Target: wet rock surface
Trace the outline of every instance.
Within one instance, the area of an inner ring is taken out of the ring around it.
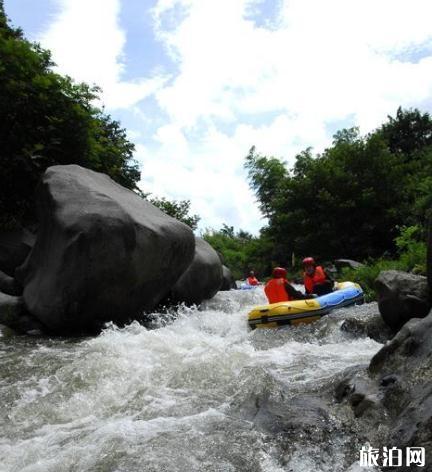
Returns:
[[[386,325],[379,313],[377,313],[364,316],[353,316],[345,320],[341,326],[342,331],[349,333],[356,337],[362,337],[367,336],[376,341],[383,344],[392,338],[394,334],[393,330]]]
[[[386,431],[377,440],[381,446],[396,446],[404,451],[406,447],[424,447],[426,452],[426,466],[418,470],[432,471],[432,312],[425,319],[411,319],[403,327],[372,359],[367,370],[363,368],[349,373],[336,387],[335,396],[338,401],[348,403],[357,417],[361,417],[368,411],[377,411],[381,414],[374,420]],[[397,470],[417,470],[415,466],[404,465]],[[362,418],[364,429],[371,426],[367,419]],[[368,400],[367,404],[361,405]]]

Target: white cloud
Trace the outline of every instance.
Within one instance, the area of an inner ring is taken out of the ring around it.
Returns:
[[[157,95],[160,105],[180,127],[192,127],[201,119],[217,118],[234,122],[239,114],[252,114],[275,110],[296,115],[302,122],[307,117],[317,117],[322,121],[340,119],[353,113],[360,115],[362,123],[377,125],[382,117],[381,108],[391,113],[398,105],[422,100],[431,94],[432,61],[425,60],[418,64],[405,63],[391,59],[387,52],[412,44],[432,40],[432,35],[428,19],[432,13],[432,3],[425,1],[402,2],[385,0],[381,2],[344,0],[292,0],[283,2],[277,27],[270,29],[259,28],[251,21],[245,20],[245,11],[257,1],[245,0],[173,0],[160,2],[157,11],[158,23],[168,9],[180,4],[187,9],[187,17],[172,31],[164,31],[162,36],[169,46],[176,51],[179,60],[180,72],[173,84],[160,90]],[[369,109],[369,117],[365,116],[365,103]]]
[[[255,144],[259,152],[281,156],[292,164],[295,154],[309,145],[320,151],[332,141],[326,128],[328,124],[351,119],[366,133],[381,124],[388,114],[393,114],[398,106],[418,105],[432,97],[432,57],[426,57],[416,63],[394,59],[397,53],[421,45],[432,44],[432,35],[429,19],[432,15],[432,4],[425,0],[402,1],[342,0],[284,0],[271,28],[260,27],[247,15],[260,0],[159,0],[154,10],[158,36],[163,41],[178,65],[179,72],[171,83],[157,91],[155,95],[161,108],[168,117],[166,124],[156,132],[155,138],[160,143],[145,160],[159,184],[153,189],[172,197],[192,198],[196,208],[200,208],[208,221],[221,221],[222,209],[235,216],[235,225],[254,229],[260,224],[250,191],[245,184],[245,176],[242,166],[244,157],[251,145]],[[144,183],[147,170],[143,167]]]
[[[103,89],[102,100],[109,109],[128,108],[158,90],[168,79],[159,75],[134,81],[126,81],[121,78],[124,72],[123,51],[126,40],[125,32],[120,28],[118,19],[121,5],[120,0],[55,0],[58,4],[58,13],[53,19],[47,31],[43,33],[39,40],[43,46],[51,50],[59,71],[70,76],[76,80],[98,85]]]
[[[125,35],[118,25],[120,0],[56,0],[61,2],[61,12],[43,38],[44,45],[51,46],[62,71],[80,79],[101,84],[105,90],[104,99],[110,107],[129,106],[137,121],[133,128],[138,141],[137,157],[143,166],[142,188],[157,195],[192,200],[192,209],[203,217],[203,226],[220,226],[223,222],[255,232],[262,224],[253,196],[246,183],[243,161],[250,147],[255,144],[259,152],[282,157],[292,164],[295,154],[309,146],[320,152],[332,141],[327,127],[333,123],[355,122],[365,134],[379,125],[401,105],[406,107],[432,103],[432,54],[432,31],[430,27],[432,4],[429,0],[279,0],[277,14],[270,20],[255,22],[250,12],[264,10],[260,0],[156,0],[153,11],[156,37],[162,42],[174,63],[171,82],[159,76],[144,78],[133,83],[122,80]],[[161,109],[151,108],[152,116],[137,102],[145,96],[151,96]],[[139,136],[140,115],[146,119],[146,134],[152,124],[157,127],[152,136]],[[419,60],[410,62],[407,53],[421,49],[424,53]]]

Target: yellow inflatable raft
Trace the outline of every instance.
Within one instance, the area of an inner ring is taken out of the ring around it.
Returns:
[[[248,324],[252,329],[259,328],[269,328],[287,325],[294,325],[310,323],[316,321],[334,309],[350,305],[363,303],[363,291],[358,284],[351,282],[335,283],[335,290],[331,293],[319,297],[314,299],[283,302],[262,306],[255,307],[248,315]]]

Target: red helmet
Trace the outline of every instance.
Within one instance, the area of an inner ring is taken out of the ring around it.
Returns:
[[[285,268],[277,267],[273,269],[273,277],[276,278],[284,278],[287,276],[287,272]]]
[[[303,259],[303,265],[311,265],[315,266],[315,260],[311,257],[307,257]]]

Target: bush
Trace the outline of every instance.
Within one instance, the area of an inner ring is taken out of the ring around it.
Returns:
[[[370,302],[376,300],[376,294],[374,286],[375,281],[381,271],[390,270],[404,270],[401,262],[397,260],[379,259],[380,260],[370,261],[363,266],[357,269],[346,268],[342,269],[340,279],[343,280],[347,280],[358,283],[363,288],[366,302]]]
[[[366,302],[376,300],[376,294],[374,286],[375,281],[381,271],[390,270],[398,270],[426,275],[426,243],[422,240],[424,235],[422,230],[419,226],[399,227],[400,234],[395,238],[395,242],[399,255],[399,259],[391,259],[381,258],[377,260],[370,260],[362,267],[358,269],[353,269],[345,268],[341,271],[340,278],[344,280],[349,280],[357,283],[361,285],[365,293]]]
[[[396,246],[400,255],[400,261],[403,267],[403,270],[413,272],[419,274],[426,274],[426,255],[427,249],[422,228],[418,226],[411,226],[407,227],[401,227],[399,236],[395,238]]]

